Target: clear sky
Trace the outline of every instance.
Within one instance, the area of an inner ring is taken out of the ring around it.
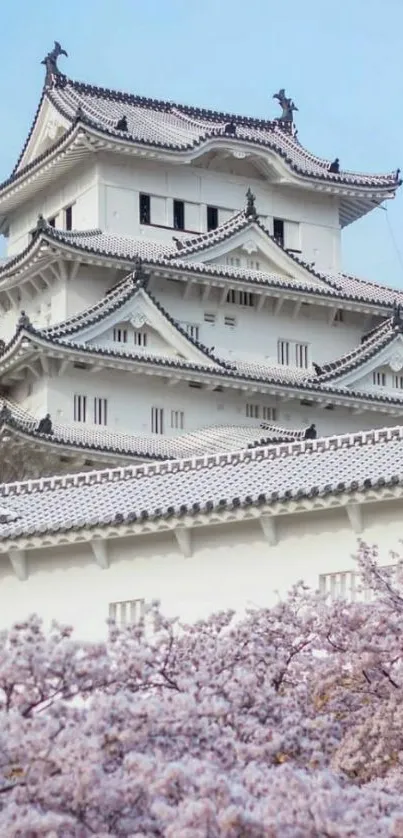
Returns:
[[[15,0],[3,3],[1,14],[0,49],[2,71],[0,75],[0,180],[8,177],[27,134],[39,99],[44,77],[41,60],[58,39],[70,55],[60,60],[60,67],[71,78],[144,95],[265,118],[279,114],[271,95],[283,86],[300,109],[296,115],[300,141],[312,151],[326,158],[340,157],[342,167],[365,172],[386,172],[403,166],[403,0],[294,0],[137,0]],[[344,231],[343,260],[345,269],[371,279],[403,287],[403,186],[395,201],[387,203],[387,212],[379,208]]]

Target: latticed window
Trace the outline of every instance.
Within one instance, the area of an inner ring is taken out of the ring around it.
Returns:
[[[295,362],[297,367],[304,368],[308,368],[308,344],[296,343],[295,348]]]
[[[121,327],[117,327],[113,329],[113,340],[116,342],[127,343],[128,335],[128,330],[125,328]]]
[[[290,361],[290,345],[289,341],[283,340],[278,340],[278,362],[283,365],[288,365]]]
[[[100,397],[94,397],[94,424],[101,425],[107,425],[107,399]]]
[[[164,434],[164,413],[163,408],[153,406],[151,409],[151,429],[152,433],[160,434]]]
[[[145,347],[147,344],[147,333],[143,331],[135,331],[134,334],[134,344],[137,346],[141,346]]]
[[[394,388],[401,389],[403,389],[403,376],[399,375],[395,375],[393,378],[393,384]]]
[[[109,604],[109,618],[115,622],[118,626],[122,628],[126,626],[138,624],[144,617],[145,609],[145,603],[144,599],[132,599],[134,600],[129,600],[113,602]]]
[[[374,385],[383,387],[386,386],[386,374],[383,372],[382,372],[377,371],[373,372],[373,381]]]
[[[74,421],[79,422],[86,422],[87,412],[87,395],[74,394]]]
[[[171,428],[176,429],[184,429],[184,412],[180,410],[171,410]]]

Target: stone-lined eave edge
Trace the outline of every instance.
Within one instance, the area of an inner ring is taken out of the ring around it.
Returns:
[[[48,435],[38,433],[34,428],[30,429],[25,427],[14,417],[0,425],[0,442],[3,433],[9,431],[14,437],[23,441],[32,443],[34,447],[43,446],[45,450],[50,450],[59,456],[63,453],[68,452],[72,454],[90,455],[104,459],[119,459],[129,461],[127,464],[144,461],[166,461],[175,459],[174,455],[146,452],[126,451],[114,446],[100,445],[85,441],[66,439],[55,433]]]
[[[42,348],[49,351],[49,356],[58,358],[69,354],[75,358],[87,363],[94,358],[103,362],[107,366],[130,371],[134,374],[143,374],[144,369],[152,370],[158,375],[177,377],[186,381],[213,382],[221,386],[225,381],[230,388],[246,390],[249,383],[253,390],[274,396],[288,396],[291,389],[294,399],[311,400],[320,403],[330,403],[337,407],[343,406],[365,408],[387,414],[391,413],[390,408],[397,408],[392,411],[393,415],[400,415],[403,410],[403,403],[401,399],[355,390],[348,392],[344,389],[328,386],[312,386],[312,380],[305,384],[258,378],[251,375],[243,375],[235,370],[224,368],[205,367],[184,361],[175,364],[164,358],[160,359],[156,356],[124,355],[126,354],[93,346],[81,346],[73,343],[45,339],[36,332],[24,329],[18,332],[13,341],[28,339],[33,348]],[[4,375],[12,366],[13,359],[11,355],[8,365],[0,373]],[[7,349],[14,349],[10,342]],[[0,355],[0,366],[4,357]],[[26,349],[21,345],[22,352]],[[17,361],[22,356],[18,354]]]
[[[199,141],[195,140],[188,144],[188,152],[185,146],[179,149],[175,144],[162,144],[134,137],[125,137],[125,133],[112,127],[108,128],[104,125],[84,115],[80,116],[83,125],[87,126],[98,134],[113,138],[119,142],[136,143],[153,148],[159,148],[192,154],[194,150],[203,147],[206,143],[221,140],[229,145],[248,144],[267,149],[281,158],[288,171],[312,180],[322,180],[328,185],[342,185],[374,186],[374,181],[372,184],[361,180],[363,178],[385,180],[384,184],[378,183],[380,189],[393,187],[395,191],[401,184],[393,172],[386,174],[364,174],[346,170],[336,174],[328,172],[330,161],[312,154],[287,133],[286,135],[290,143],[300,148],[307,156],[307,165],[311,162],[324,167],[323,174],[310,172],[294,164],[285,151],[277,146],[274,140],[273,144],[252,138],[230,137],[222,134],[225,122],[234,119],[245,127],[261,127],[265,125],[272,130],[274,139],[277,133],[284,133],[279,120],[262,120],[217,112],[206,109],[200,109],[134,95],[73,81],[66,76],[62,76],[63,81],[56,84],[63,89],[69,83],[76,92],[86,92],[93,96],[101,95],[101,98],[112,98],[115,102],[118,95],[120,101],[154,110],[167,110],[172,113],[175,109],[191,116],[210,119],[217,122],[217,127],[206,133]],[[49,100],[58,112],[71,123],[73,119],[72,114],[53,96],[51,87],[48,92]],[[359,184],[354,184],[347,178],[355,179]]]
[[[329,282],[329,287],[297,287],[298,280],[272,279],[266,282],[246,275],[238,276],[231,272],[231,268],[227,266],[191,263],[184,262],[175,256],[175,258],[148,258],[143,260],[144,269],[152,271],[154,275],[184,277],[190,281],[200,279],[206,284],[206,279],[213,277],[227,283],[234,282],[239,285],[261,289],[263,293],[272,289],[289,299],[311,302],[313,294],[318,305],[340,308],[342,303],[348,310],[362,312],[379,316],[383,316],[392,310],[393,302],[376,302],[363,295],[348,295]],[[59,255],[64,258],[76,260],[78,255],[84,257],[81,261],[85,263],[87,257],[94,257],[96,264],[108,266],[113,265],[123,270],[133,265],[133,257],[116,254],[105,254],[94,248],[66,241],[60,236],[51,234],[47,231],[34,240],[19,254],[0,268],[0,291],[13,287],[29,279],[29,275],[21,276],[25,266],[28,271],[42,255],[41,246],[45,244],[53,248],[58,245],[60,249],[58,253],[52,251],[55,257]],[[302,262],[282,248],[288,257],[294,260],[298,266],[322,281],[327,282],[326,276],[316,272],[306,263]],[[385,289],[398,297],[403,291],[387,286],[377,286],[373,283],[369,283],[370,287]],[[20,272],[15,276],[15,272],[18,267]],[[121,282],[128,278],[124,277]]]
[[[214,506],[211,500],[203,504],[205,510],[183,511],[179,508],[165,517],[149,515],[134,521],[124,520],[120,513],[116,513],[112,520],[92,526],[72,525],[60,528],[42,529],[28,535],[0,538],[0,554],[4,555],[15,549],[31,551],[35,549],[112,540],[125,537],[184,531],[190,538],[192,531],[206,527],[251,521],[264,522],[268,519],[273,523],[278,518],[291,515],[338,509],[354,510],[368,504],[403,499],[403,489],[400,478],[396,475],[389,479],[379,478],[373,486],[367,488],[363,486],[357,490],[355,480],[347,485],[343,483],[343,490],[336,487],[321,495],[298,492],[292,497],[267,503],[264,494],[220,502]],[[356,530],[358,535],[362,530]]]
[[[91,146],[91,139],[101,147],[110,150],[148,154],[156,158],[158,151],[163,159],[195,159],[215,145],[231,145],[224,136],[215,134],[209,136],[198,143],[194,142],[183,150],[173,144],[163,145],[149,140],[144,141],[140,138],[126,138],[121,136],[122,132],[109,131],[81,116],[74,120],[58,107],[58,111],[71,123],[71,127],[48,149],[24,167],[14,173],[0,184],[0,208],[5,197],[20,187],[30,175],[37,175],[43,165],[56,161],[62,151],[66,152],[74,140],[81,134]],[[305,184],[310,183],[315,190],[321,182],[331,192],[365,198],[375,197],[382,199],[394,196],[402,182],[394,179],[394,174],[373,176],[385,179],[383,183],[360,181],[356,178],[358,182],[344,181],[340,175],[308,173],[292,165],[287,156],[281,149],[265,145],[264,141],[237,138],[237,142],[244,148],[269,153],[277,157],[277,164],[297,183]],[[90,149],[86,147],[87,154]]]

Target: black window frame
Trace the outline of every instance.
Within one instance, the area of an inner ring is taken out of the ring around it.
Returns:
[[[177,199],[173,199],[173,228],[176,230],[185,230],[185,205],[184,201]]]
[[[64,222],[65,222],[64,226],[66,231],[72,231],[73,227],[73,206],[72,204],[64,208]]]
[[[284,220],[279,218],[273,218],[273,236],[276,241],[284,248]]]
[[[213,206],[207,206],[207,232],[217,229],[219,225],[218,220],[218,208]]]
[[[151,199],[149,194],[145,193],[139,193],[139,214],[140,224],[147,225],[151,225]]]

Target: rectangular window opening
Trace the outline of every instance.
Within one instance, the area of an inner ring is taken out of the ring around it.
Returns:
[[[277,218],[273,218],[273,236],[276,241],[284,248],[284,220]]]
[[[288,341],[282,340],[278,340],[278,363],[284,365],[289,365],[290,361],[290,345]]]
[[[215,230],[218,226],[218,208],[211,206],[207,206],[207,231]]]
[[[79,422],[85,423],[87,415],[87,398],[85,395],[75,394],[74,397],[74,421]]]
[[[382,372],[373,372],[373,383],[377,386],[385,387],[386,385],[386,374]]]
[[[212,313],[205,312],[204,315],[204,322],[211,324],[215,324],[216,320],[216,315]]]
[[[179,429],[184,430],[184,411],[178,410],[171,410],[171,428],[175,429]]]
[[[164,434],[164,413],[163,408],[155,407],[151,407],[151,432],[157,434]]]
[[[231,328],[235,328],[236,324],[236,320],[235,317],[225,316],[224,319],[224,325]]]
[[[70,232],[73,228],[73,206],[71,205],[67,206],[64,210],[65,230]]]
[[[94,397],[94,424],[106,426],[107,424],[107,399],[100,397]]]
[[[134,344],[137,346],[143,346],[143,347],[147,346],[147,333],[143,331],[135,331],[134,334]]]
[[[150,225],[151,221],[150,198],[150,195],[141,193],[139,196],[139,210],[140,224]]]
[[[120,628],[124,628],[126,626],[139,624],[144,619],[145,609],[145,603],[144,599],[135,599],[133,600],[129,600],[117,602],[113,602],[109,604],[109,619],[116,623]]]
[[[174,229],[181,230],[185,230],[185,213],[184,202],[180,200],[173,200],[173,223]]]
[[[295,362],[297,367],[304,368],[308,368],[308,344],[303,344],[297,343],[295,346]]]
[[[118,327],[113,329],[113,340],[116,342],[127,343],[128,335],[128,331],[126,328]]]

